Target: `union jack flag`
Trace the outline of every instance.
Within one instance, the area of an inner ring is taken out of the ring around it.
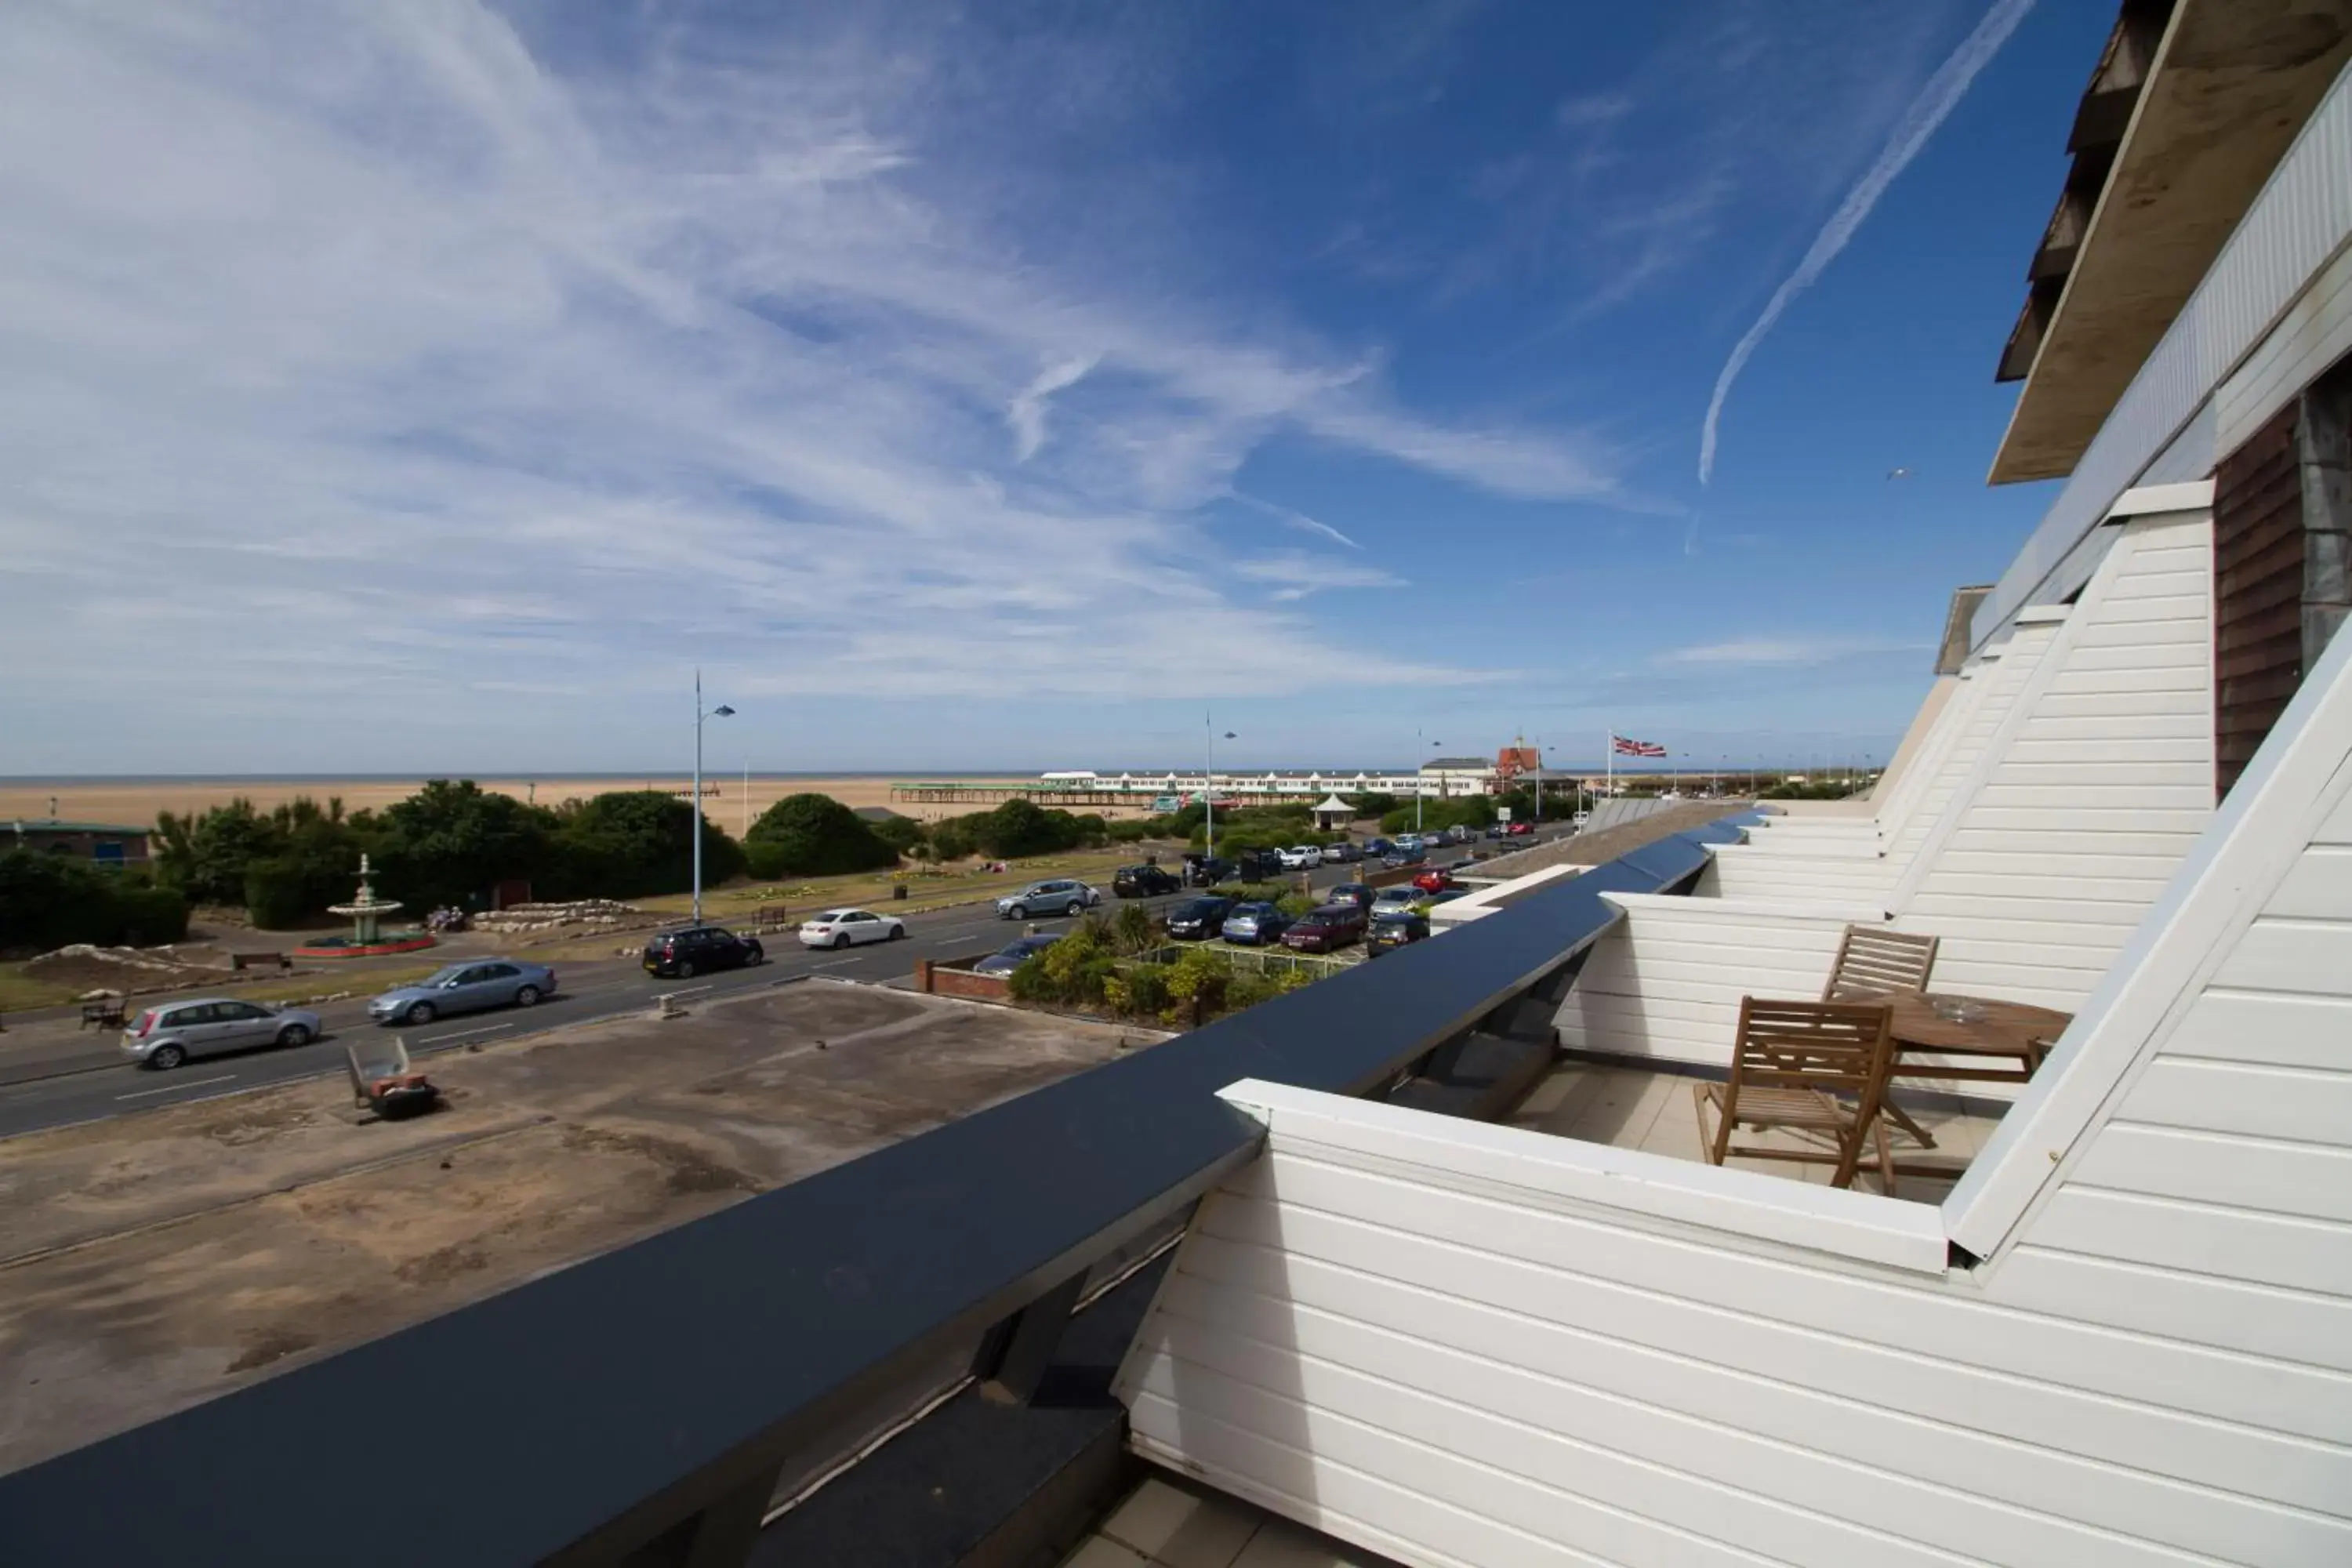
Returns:
[[[1664,758],[1668,751],[1664,745],[1612,734],[1613,751],[1618,754],[1653,758]]]

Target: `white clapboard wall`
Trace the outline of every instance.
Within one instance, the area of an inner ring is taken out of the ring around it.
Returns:
[[[2215,783],[2211,531],[2210,511],[2200,510],[2129,521],[1990,744],[1898,881],[1890,906],[1900,928],[1941,937],[1934,983],[1939,989],[2006,997],[2073,1011],[2089,995],[2212,817]]]
[[[2043,1071],[1942,1207],[1263,1084],[1225,1091],[1268,1125],[1267,1154],[1204,1201],[1118,1375],[1138,1453],[1409,1564],[2061,1564],[2095,1568],[2197,1563],[2333,1565],[2352,1562],[2352,686],[2342,645],[2332,651]]]
[[[1725,1063],[1742,996],[1818,996],[1845,923],[1885,924],[1940,937],[1933,988],[2077,1010],[2099,983],[2213,815],[2211,533],[2207,511],[2139,519],[2126,524],[2067,620],[2053,626],[2013,689],[1973,709],[1944,763],[1956,773],[1907,865],[1889,887],[1780,878],[1770,894],[1634,897],[1616,900],[1628,918],[1600,939],[1556,1016],[1560,1043],[1569,1049],[1718,1066]],[[1983,1098],[2009,1098],[2002,1085],[1971,1085]]]
[[[2022,686],[2050,646],[2065,611],[2033,609],[2001,650],[1981,661],[1961,696],[1952,703],[1930,768],[1924,769],[1916,795],[1905,795],[1875,845],[1863,841],[1833,849],[1814,840],[1774,841],[1767,830],[1751,836],[1749,843],[1717,847],[1697,889],[1702,896],[1807,900],[1855,897],[1885,899],[1961,784],[1969,777]]]

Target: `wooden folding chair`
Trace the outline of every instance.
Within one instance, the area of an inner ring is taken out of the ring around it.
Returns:
[[[1940,938],[1903,932],[1885,928],[1847,925],[1821,999],[1826,1002],[1863,1002],[1881,999],[1897,991],[1924,993],[1937,956]],[[1924,1149],[1937,1146],[1931,1134],[1889,1098],[1884,1105],[1884,1114]]]
[[[1821,999],[1825,1002],[1874,1001],[1898,991],[1925,992],[1937,955],[1940,938],[1896,931],[1886,928],[1847,925]]]
[[[1700,1134],[1709,1161],[1719,1165],[1730,1155],[1835,1165],[1832,1185],[1851,1186],[1867,1140],[1874,1140],[1882,1192],[1895,1194],[1895,1168],[1890,1139],[1880,1115],[1892,1057],[1891,1008],[1885,1003],[1782,1001],[1746,997],[1742,1001],[1733,1062],[1727,1082],[1694,1085]],[[1794,1149],[1733,1142],[1734,1131],[1740,1126],[1760,1129],[1776,1127],[1825,1135],[1833,1149]],[[1710,1110],[1717,1120],[1712,1134],[1707,1128]]]

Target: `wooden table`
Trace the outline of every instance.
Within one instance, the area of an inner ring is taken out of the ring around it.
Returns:
[[[2011,1001],[1951,994],[1901,992],[1889,995],[1895,1058],[1889,1077],[2021,1083],[2030,1080],[2052,1045],[2072,1021],[2072,1014]],[[1888,1116],[1925,1147],[1934,1147],[1932,1136],[1890,1101],[1885,1108]],[[1965,1021],[1945,1017],[1935,1010],[1937,1002],[1969,1004],[1981,1015]],[[1927,1052],[1946,1057],[1984,1058],[1984,1065],[1908,1062],[1906,1058]]]

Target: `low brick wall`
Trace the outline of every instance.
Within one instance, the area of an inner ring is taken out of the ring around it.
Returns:
[[[990,954],[982,953],[949,961],[918,960],[915,966],[916,989],[925,994],[997,1002],[1010,1002],[1009,976],[974,974],[970,967]]]

